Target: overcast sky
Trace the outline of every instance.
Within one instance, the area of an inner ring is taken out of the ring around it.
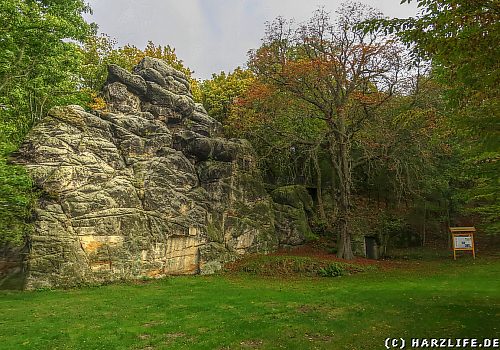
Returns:
[[[315,0],[99,0],[87,0],[94,12],[86,18],[98,24],[100,31],[109,35],[118,41],[119,46],[131,44],[143,49],[149,39],[156,44],[169,45],[175,48],[178,57],[183,60],[186,66],[195,71],[195,77],[205,79],[210,78],[212,73],[217,73],[223,70],[227,72],[245,64],[248,50],[258,47],[263,36],[266,22],[280,16],[300,22],[309,18],[315,9],[323,5],[327,11],[334,12],[342,1],[328,0],[319,1]],[[388,17],[405,17],[414,16],[417,12],[415,5],[400,5],[400,0],[361,0],[365,3],[380,10]]]

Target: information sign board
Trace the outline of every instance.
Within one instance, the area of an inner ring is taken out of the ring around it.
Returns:
[[[454,258],[456,261],[456,251],[472,251],[474,259],[475,258],[474,237],[474,233],[477,230],[473,227],[449,227],[452,236],[453,252]]]
[[[455,249],[471,249],[472,247],[472,237],[470,236],[454,236],[454,243]]]

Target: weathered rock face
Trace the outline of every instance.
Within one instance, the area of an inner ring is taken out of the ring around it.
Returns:
[[[275,215],[275,226],[280,246],[290,246],[299,245],[315,237],[309,225],[308,216],[313,215],[314,207],[313,200],[304,186],[298,185],[291,185],[276,188],[271,194],[274,204],[273,204]]]
[[[63,286],[149,276],[153,277],[174,274],[210,273],[221,268],[222,263],[249,252],[268,252],[277,248],[278,242],[274,222],[273,202],[264,189],[251,146],[245,140],[223,139],[220,124],[209,116],[200,104],[194,104],[186,77],[160,60],[146,58],[130,73],[117,66],[110,66],[108,82],[104,90],[109,112],[87,112],[79,106],[58,107],[51,110],[46,118],[31,131],[19,152],[18,162],[25,165],[43,194],[36,209],[35,232],[29,240],[27,288]]]

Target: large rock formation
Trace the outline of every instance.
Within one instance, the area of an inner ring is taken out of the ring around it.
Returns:
[[[18,162],[26,166],[42,194],[35,211],[35,233],[29,238],[27,288],[64,286],[149,276],[153,277],[171,274],[210,273],[221,268],[222,263],[249,252],[270,252],[278,247],[278,237],[275,231],[273,202],[264,189],[252,148],[247,141],[222,138],[220,124],[209,116],[200,104],[194,104],[186,76],[157,59],[145,58],[131,73],[115,65],[109,66],[109,78],[104,90],[109,111],[89,113],[79,106],[58,107],[51,110],[46,118],[31,131],[19,152]]]
[[[309,220],[308,216],[314,216],[314,207],[313,200],[304,186],[298,185],[290,185],[277,188],[271,192],[275,216],[275,226],[280,246],[287,247],[299,245],[315,237],[309,225]]]

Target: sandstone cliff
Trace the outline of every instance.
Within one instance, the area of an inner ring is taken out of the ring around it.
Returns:
[[[223,138],[220,124],[209,116],[201,105],[194,103],[186,76],[157,59],[145,58],[131,73],[117,66],[110,66],[108,82],[103,90],[109,110],[88,112],[78,106],[57,107],[51,110],[46,118],[31,131],[19,152],[18,162],[25,165],[42,193],[35,211],[35,231],[28,241],[26,288],[54,287],[144,277],[158,277],[170,274],[211,273],[221,268],[224,262],[250,252],[269,252],[278,248],[278,235],[275,226],[274,203],[264,189],[252,147],[247,141]],[[280,239],[281,244],[300,244],[303,237],[294,232],[293,242]]]

